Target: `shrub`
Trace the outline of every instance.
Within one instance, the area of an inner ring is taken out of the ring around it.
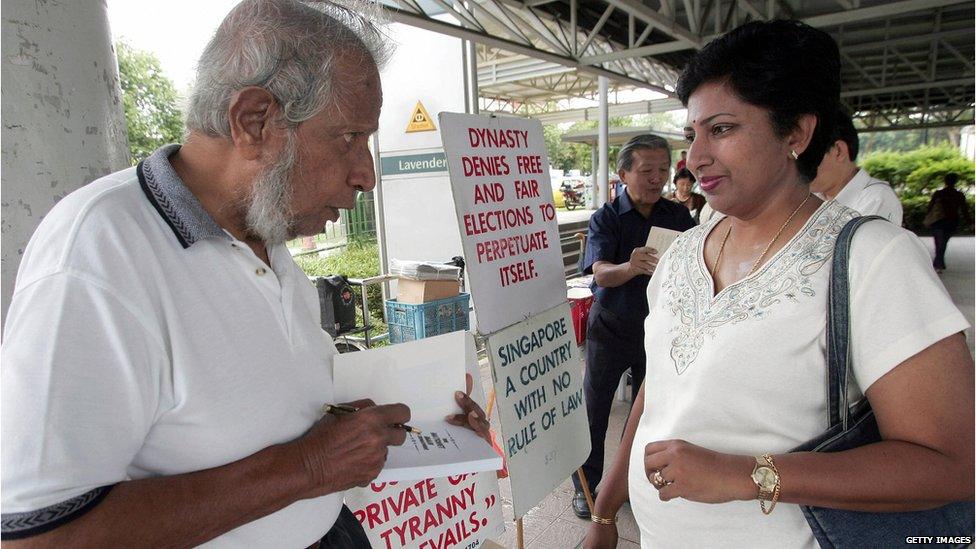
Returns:
[[[931,194],[943,186],[943,175],[952,172],[959,175],[958,189],[966,193],[971,213],[973,208],[973,198],[971,194],[971,187],[976,177],[976,164],[962,155],[957,149],[949,146],[927,146],[906,153],[887,151],[877,152],[866,156],[859,164],[872,176],[889,182],[900,197],[902,203],[904,216],[903,226],[919,234],[931,234],[922,222],[926,214]],[[973,225],[971,219],[963,222],[959,229],[960,234],[973,234]]]
[[[976,167],[973,162],[964,157],[958,150],[947,146],[923,147],[907,153],[884,151],[867,155],[859,164],[874,177],[889,182],[902,197],[927,196],[941,185],[941,175],[953,171],[960,175],[961,189],[974,181],[973,174]]]
[[[943,186],[944,176],[949,173],[956,173],[959,177],[957,188],[961,189],[972,185],[974,181],[974,163],[966,158],[957,157],[934,162],[917,168],[907,176],[904,192],[909,195],[928,195]]]

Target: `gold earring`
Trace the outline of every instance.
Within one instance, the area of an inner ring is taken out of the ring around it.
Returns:
[[[790,153],[791,157],[795,160],[797,160],[799,155],[797,153],[795,150],[796,149],[791,149]]]

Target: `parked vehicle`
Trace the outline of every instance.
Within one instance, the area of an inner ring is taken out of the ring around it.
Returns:
[[[567,180],[562,181],[560,188],[564,201],[565,207],[569,210],[573,210],[577,207],[581,207],[585,205],[584,190],[586,185],[581,181]]]

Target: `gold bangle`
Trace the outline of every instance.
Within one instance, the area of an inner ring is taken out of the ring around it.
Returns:
[[[617,517],[616,516],[612,519],[605,518],[597,516],[591,513],[590,520],[594,523],[605,525],[615,525],[617,521]]]

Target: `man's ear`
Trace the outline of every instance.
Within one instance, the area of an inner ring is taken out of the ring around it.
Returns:
[[[276,100],[267,90],[254,86],[240,89],[231,99],[228,109],[228,117],[232,141],[236,149],[248,160],[254,160],[260,158],[262,149],[268,145],[273,120],[278,106]]]
[[[842,140],[837,140],[834,144],[835,149],[836,147],[837,160],[843,162],[850,162],[850,155],[849,148],[846,142]]]
[[[796,151],[797,155],[802,154],[808,147],[815,129],[819,122],[815,114],[804,114],[799,117],[795,128],[789,133],[787,146],[792,150]]]

